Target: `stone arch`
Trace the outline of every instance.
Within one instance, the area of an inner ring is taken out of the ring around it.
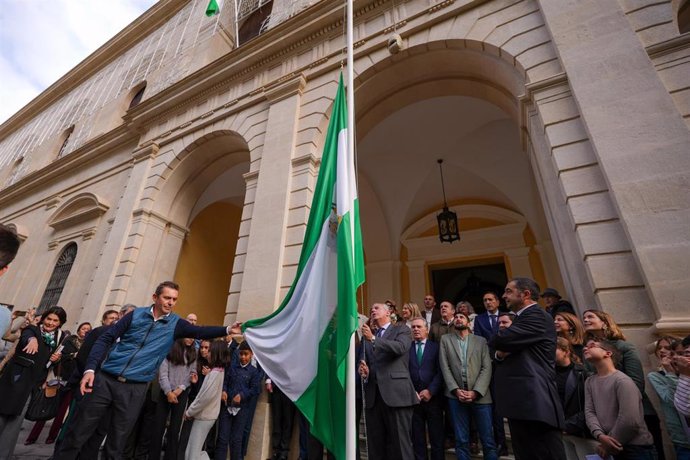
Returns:
[[[249,162],[249,149],[243,137],[233,131],[227,130],[218,130],[204,135],[195,140],[174,155],[160,175],[151,175],[147,189],[157,190],[156,197],[151,210],[165,216],[177,224],[186,225],[188,218],[195,201],[206,186],[224,171],[242,162]]]

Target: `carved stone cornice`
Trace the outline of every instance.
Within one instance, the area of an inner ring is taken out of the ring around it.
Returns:
[[[269,88],[265,89],[265,96],[271,103],[275,103],[279,101],[295,95],[301,94],[306,85],[306,79],[302,73],[295,75],[289,75],[281,81]]]

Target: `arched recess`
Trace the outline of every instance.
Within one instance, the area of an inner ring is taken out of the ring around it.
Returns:
[[[420,258],[414,261],[407,260],[411,248],[402,244],[403,234],[410,225],[426,214],[434,215],[443,205],[436,158],[445,158],[448,202],[484,204],[516,211],[523,223],[514,222],[508,235],[505,224],[496,237],[504,240],[505,249],[512,252],[505,258],[511,272],[536,277],[557,288],[564,289],[551,240],[551,236],[529,152],[524,145],[521,97],[526,93],[530,75],[515,57],[491,45],[467,40],[446,40],[412,47],[397,55],[385,57],[362,68],[355,81],[356,130],[364,244],[367,255],[368,294],[370,299],[391,297],[405,301],[421,301],[424,291],[412,292],[409,282],[413,270],[425,287],[429,262]],[[450,248],[431,237],[428,255],[433,259],[434,250],[446,251]],[[469,236],[458,244],[466,249],[472,245]],[[434,125],[442,126],[443,132],[434,132]],[[549,266],[548,277],[544,275],[543,266]]]
[[[137,264],[131,280],[132,286],[130,292],[143,294],[162,279],[175,279],[181,287],[177,310],[182,315],[192,312],[197,314],[201,322],[208,324],[223,322],[244,203],[245,183],[243,175],[249,171],[249,148],[241,136],[231,131],[215,131],[196,140],[177,153],[166,158],[167,164],[159,173],[151,175],[146,189],[156,191],[141,198],[142,208],[138,212],[146,225],[144,240],[140,246],[139,260],[152,262]]]

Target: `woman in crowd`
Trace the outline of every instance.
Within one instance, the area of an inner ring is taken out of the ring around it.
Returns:
[[[74,369],[76,356],[86,336],[91,330],[91,324],[86,322],[79,325],[76,334],[68,336],[64,341],[64,347],[61,353],[61,359],[55,371],[56,376],[60,379],[61,388],[59,396],[60,400],[59,407],[46,440],[46,444],[51,444],[55,442],[63,423],[64,418],[72,398],[72,388],[66,385]],[[35,444],[45,424],[45,421],[36,421],[33,427],[25,442],[25,445]]]
[[[582,363],[583,359],[584,328],[577,316],[566,312],[562,312],[554,315],[554,325],[558,336],[567,339],[570,343],[574,352]]]
[[[405,303],[401,309],[401,318],[400,320],[401,324],[405,324],[406,326],[411,327],[411,323],[414,318],[422,317],[418,305],[415,303]]]
[[[585,381],[588,375],[579,358],[574,352],[572,344],[569,340],[563,337],[558,337],[556,351],[556,380],[559,397],[564,410],[565,424],[563,442],[567,456],[569,460],[578,460],[595,451],[597,444],[591,437],[585,421]]]
[[[185,419],[193,422],[186,450],[184,456],[185,460],[192,460],[209,459],[208,455],[202,450],[206,437],[211,428],[218,418],[220,410],[225,368],[230,364],[231,356],[226,343],[222,340],[215,340],[210,345],[209,358],[205,367],[208,371],[204,375],[203,382],[194,400],[188,408],[185,414]],[[204,341],[201,345],[202,347],[209,342]],[[205,372],[202,367],[201,373]]]
[[[0,443],[0,459],[4,460],[12,458],[14,449],[31,393],[33,389],[45,382],[48,372],[47,365],[49,361],[55,363],[59,361],[62,354],[55,352],[65,335],[60,328],[65,323],[67,318],[65,310],[58,306],[49,308],[40,318],[39,326],[29,325],[23,330],[14,355],[8,363],[0,379]]]
[[[674,350],[681,341],[674,337],[666,336],[661,338],[656,342],[655,355],[660,363],[659,369],[648,374],[648,379],[659,398],[666,427],[676,453],[677,460],[690,460],[690,440],[686,435],[682,421],[674,405],[674,398],[678,380],[673,362]]]
[[[621,357],[616,367],[633,380],[641,393],[644,411],[644,418],[647,428],[654,438],[654,442],[659,460],[665,460],[660,422],[655,410],[645,392],[645,378],[642,364],[638,353],[634,345],[627,341],[623,333],[611,315],[602,311],[589,309],[583,313],[583,322],[585,333],[599,339],[604,339],[612,343],[617,349]]]
[[[168,355],[161,365],[159,371],[159,381],[161,390],[154,418],[154,425],[149,453],[149,460],[160,460],[163,436],[166,426],[166,422],[169,415],[170,419],[167,430],[166,441],[165,460],[176,460],[178,453],[179,435],[182,422],[187,403],[190,385],[197,380],[196,365],[197,354],[193,338],[183,338],[175,341]]]

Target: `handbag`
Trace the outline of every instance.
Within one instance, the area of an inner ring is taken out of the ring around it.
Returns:
[[[31,399],[24,418],[30,421],[45,421],[53,419],[57,414],[59,406],[59,394],[61,386],[61,381],[55,377],[55,372],[51,369],[45,384],[33,389]]]
[[[60,385],[50,386],[46,385],[45,388],[41,387],[35,388],[32,392],[30,402],[25,415],[25,419],[31,421],[45,421],[53,419],[57,415],[59,404],[59,391]]]

